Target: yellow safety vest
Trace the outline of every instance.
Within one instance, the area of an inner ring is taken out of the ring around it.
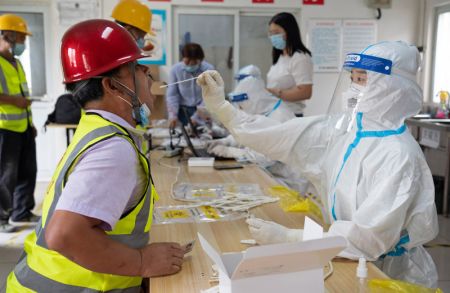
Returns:
[[[26,77],[22,66],[19,60],[16,58],[17,65],[17,69],[6,59],[0,56],[0,93],[6,95],[29,98],[29,92]],[[13,105],[0,103],[0,129],[4,129],[16,132],[24,132],[28,127],[27,117],[29,121],[29,125],[32,125],[31,106],[24,110]]]
[[[45,234],[46,224],[51,218],[68,177],[76,165],[80,157],[86,150],[100,142],[117,136],[129,141],[135,150],[144,171],[148,179],[145,190],[139,202],[133,209],[122,216],[108,236],[115,240],[135,248],[141,248],[148,243],[154,203],[158,198],[150,177],[149,163],[145,156],[140,152],[127,131],[120,126],[109,121],[94,113],[86,113],[82,118],[71,143],[58,165],[48,189],[44,200],[42,217],[35,230],[26,238],[24,246],[25,253],[19,261],[14,270],[8,277],[6,292],[49,292],[112,292],[139,292],[142,278],[99,273],[91,271],[73,262],[57,252],[48,249],[45,240]]]

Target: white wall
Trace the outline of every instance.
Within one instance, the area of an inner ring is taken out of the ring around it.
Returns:
[[[166,81],[170,66],[173,62],[173,55],[172,46],[173,38],[172,34],[173,30],[172,24],[173,8],[177,6],[214,7],[214,8],[247,7],[268,11],[275,13],[281,10],[290,11],[301,8],[301,28],[303,40],[306,40],[307,24],[309,19],[314,18],[375,18],[375,11],[366,7],[365,0],[326,0],[324,6],[303,6],[300,0],[275,0],[275,5],[267,4],[253,5],[250,0],[224,0],[226,3],[203,3],[199,0],[173,0],[169,2],[161,2],[141,1],[151,8],[156,9],[167,9],[168,45],[168,65],[160,67],[160,78]],[[59,24],[56,0],[2,0],[0,8],[7,5],[23,10],[32,9],[37,6],[45,7],[48,11],[46,23],[48,41],[46,47],[48,96],[55,99],[64,92],[61,69],[59,58],[59,50],[60,40],[67,28]],[[419,40],[420,24],[420,7],[423,0],[392,0],[393,4],[392,9],[382,10],[383,15],[378,25],[378,40],[404,40],[414,44]],[[45,134],[41,132],[38,138],[38,180],[48,180],[65,148],[65,134],[63,130],[51,129]],[[338,77],[338,73],[317,73],[314,77],[314,94],[306,109],[306,115],[324,113],[331,98]],[[53,107],[51,104],[37,105],[32,106],[36,123],[39,128]],[[100,6],[100,17],[109,18],[112,10],[118,0],[99,0]],[[446,2],[443,0],[431,0],[430,2]]]

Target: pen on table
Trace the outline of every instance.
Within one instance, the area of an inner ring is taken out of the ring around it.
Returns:
[[[193,80],[198,79],[198,77],[194,77],[192,78],[191,78],[184,80],[168,84],[164,85],[161,85],[160,88],[165,88],[169,86],[185,82]]]

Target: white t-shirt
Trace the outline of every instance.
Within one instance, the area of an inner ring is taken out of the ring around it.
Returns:
[[[287,55],[288,56],[280,55],[280,56],[276,64],[272,65],[267,75],[267,88],[277,88],[284,90],[300,85],[312,84],[313,68],[312,58],[308,54],[296,52],[291,56]],[[299,114],[303,113],[305,105],[302,101],[296,102],[285,102],[294,113]]]

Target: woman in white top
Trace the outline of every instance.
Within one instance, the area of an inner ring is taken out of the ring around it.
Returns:
[[[272,55],[273,59],[273,63],[267,75],[267,89],[274,95],[283,100],[298,117],[303,116],[303,110],[305,107],[304,100],[310,99],[312,92],[312,84],[313,66],[311,58],[311,52],[306,48],[301,39],[300,30],[295,18],[291,13],[283,12],[274,16],[269,23],[269,35],[273,48]]]

